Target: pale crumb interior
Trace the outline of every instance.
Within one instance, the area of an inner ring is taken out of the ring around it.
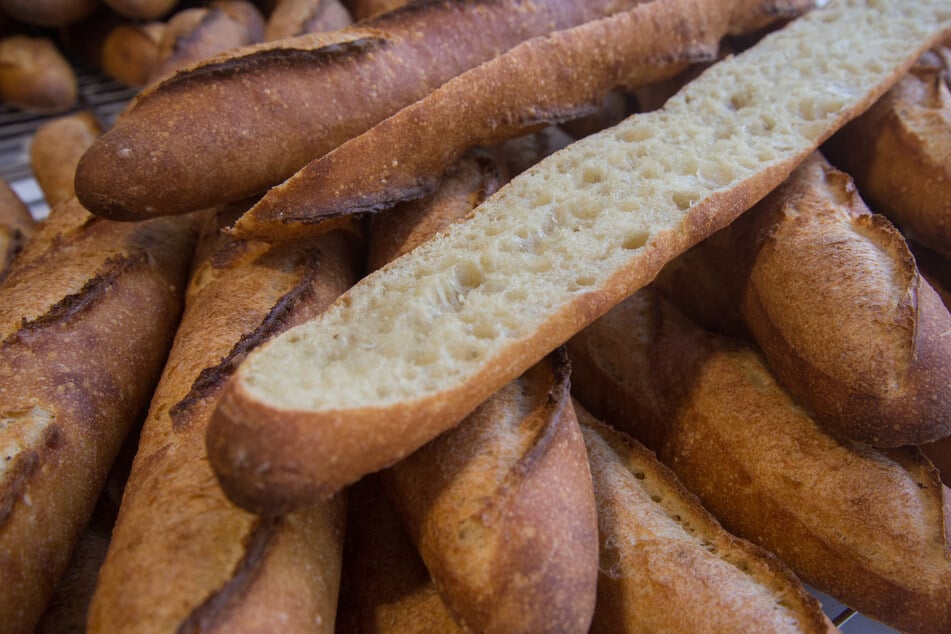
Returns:
[[[27,410],[0,413],[0,484],[9,478],[9,470],[17,464],[17,459],[24,453],[34,451],[40,446],[44,432],[54,420],[51,412],[38,407],[33,407]]]
[[[630,118],[618,126],[569,146],[533,167],[483,204],[476,215],[363,281],[319,319],[290,330],[253,356],[241,373],[252,396],[277,408],[334,410],[388,404],[444,391],[475,375],[517,339],[527,337],[560,310],[586,293],[597,292],[612,275],[636,259],[660,233],[678,230],[691,208],[716,193],[739,187],[754,173],[808,152],[845,109],[857,103],[912,53],[918,43],[951,19],[951,5],[942,0],[836,1],[801,18],[744,54],[715,65],[668,102],[662,110]]]

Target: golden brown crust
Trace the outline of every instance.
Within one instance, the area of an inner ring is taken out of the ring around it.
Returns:
[[[951,493],[943,487],[933,466],[916,451],[907,448],[882,452],[854,443],[840,443],[824,433],[775,382],[752,349],[700,332],[647,288],[626,301],[570,342],[579,399],[598,412],[605,396],[587,389],[600,383],[605,393],[618,386],[617,400],[624,400],[623,418],[613,418],[619,411],[603,408],[608,421],[643,438],[728,529],[779,555],[803,580],[865,614],[905,631],[946,631],[951,617]]]
[[[904,238],[882,217],[871,214],[859,197],[849,177],[828,165],[822,157],[816,154],[795,172],[780,188],[726,229],[704,243],[708,258],[720,270],[742,311],[746,323],[778,379],[808,408],[831,434],[876,446],[891,447],[928,442],[951,434],[951,340],[943,334],[951,331],[951,317],[927,282],[923,284]]]
[[[4,301],[0,303],[0,418],[4,422],[0,436],[5,458],[0,475],[0,580],[5,589],[0,600],[0,620],[8,631],[30,631],[41,614],[55,582],[67,564],[72,546],[91,514],[107,472],[129,428],[144,407],[164,361],[180,312],[181,293],[194,238],[190,219],[184,218],[131,225],[102,221],[86,225],[30,260],[18,263],[0,288]],[[45,226],[55,225],[61,209],[80,206],[72,198],[53,210]]]
[[[28,208],[6,182],[0,179],[0,283],[5,278],[11,264],[33,232],[34,228],[34,220]]]
[[[51,208],[73,195],[73,183],[76,167],[82,154],[102,132],[100,124],[91,111],[85,111],[50,121],[40,126],[34,135],[30,145],[30,166],[40,188],[48,204]]]
[[[919,242],[951,258],[951,94],[945,75],[946,66],[919,63],[865,114],[844,128],[823,148],[830,159],[853,177],[861,193],[873,210],[888,215],[892,221]]]
[[[76,103],[78,91],[75,75],[71,67],[49,39],[14,35],[0,40],[0,100],[25,110],[39,112],[59,112],[69,109]]]
[[[486,4],[444,0],[407,7],[330,35],[315,34],[241,50],[175,76],[141,95],[127,116],[90,149],[81,162],[77,174],[77,192],[84,204],[104,216],[128,220],[187,211],[249,196],[287,178],[300,167],[434,89],[449,78],[531,37],[584,22],[622,8],[617,0],[602,0],[580,3],[563,0],[503,0]],[[426,28],[426,38],[418,37],[421,29]]]
[[[240,241],[216,230],[231,217],[224,210],[209,227],[187,292],[186,311],[165,371],[153,398],[109,552],[91,609],[90,631],[266,631],[284,618],[282,627],[297,631],[309,630],[318,622],[320,631],[333,632],[344,515],[342,498],[286,517],[261,519],[232,506],[219,491],[205,456],[203,433],[221,387],[244,356],[256,345],[295,323],[313,316],[357,279],[361,253],[354,235],[340,232],[315,243],[269,248],[266,244]]]
[[[310,33],[338,30],[350,25],[352,20],[348,11],[338,0],[281,0],[268,17],[264,39],[270,41],[282,39]]]
[[[122,83],[134,87],[146,86],[159,63],[159,44],[166,26],[160,22],[141,23],[133,22],[120,22],[108,30],[101,42],[101,48],[98,54],[99,64],[104,73]]]
[[[196,63],[233,49],[257,43],[264,39],[264,18],[255,6],[242,0],[219,0],[202,9],[192,9],[181,12],[171,19],[159,45],[159,61],[150,78],[151,82],[156,82]]]
[[[718,41],[728,27],[730,6],[684,0],[670,3],[649,3],[613,16],[528,41],[499,56],[448,81],[430,95],[409,106],[321,158],[312,161],[284,183],[271,189],[235,226],[240,235],[276,240],[320,229],[308,227],[324,219],[353,213],[376,212],[432,193],[444,170],[472,146],[493,144],[521,134],[539,124],[564,121],[595,110],[610,89],[618,85],[631,87],[666,77],[679,71],[689,60],[714,57]],[[461,122],[459,112],[467,113]]]
[[[430,575],[395,511],[386,498],[377,475],[370,475],[348,489],[348,513],[340,603],[337,622],[339,631],[354,634],[459,634],[463,631],[456,623],[438,593]]]
[[[597,573],[597,517],[583,440],[570,402],[567,359],[562,349],[541,362],[481,405],[459,425],[384,472],[384,482],[446,603],[466,631],[493,632],[587,632],[594,607]]]
[[[587,447],[598,507],[601,554],[597,607],[592,625],[593,632],[734,632],[738,631],[779,632],[831,632],[836,630],[822,612],[818,601],[806,592],[799,580],[774,556],[759,547],[730,535],[655,455],[634,440],[607,427],[575,403]]]

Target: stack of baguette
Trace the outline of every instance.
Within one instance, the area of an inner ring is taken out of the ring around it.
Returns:
[[[804,0],[624,0],[577,4],[553,0],[347,5],[357,24],[334,2],[288,0],[262,10],[275,43],[255,44],[163,75],[151,61],[147,87],[105,136],[84,116],[58,122],[33,147],[53,210],[24,246],[16,243],[0,298],[0,449],[0,582],[3,631],[112,631],[827,632],[836,629],[802,581],[895,628],[915,632],[951,631],[951,493],[935,469],[951,461],[951,317],[939,294],[948,268],[940,253],[920,271],[902,233],[864,207],[854,184],[816,151],[846,123],[870,107],[913,65],[951,29],[946,0],[832,0],[817,10]],[[554,124],[585,114],[574,135],[617,119],[608,96],[713,60],[724,35],[757,33],[767,24],[777,30],[697,75],[662,107],[576,141]],[[165,27],[166,49],[205,51],[263,37],[262,23],[235,2],[220,2]],[[659,274],[658,289],[734,339],[700,332],[646,285]],[[141,412],[144,420],[116,515],[125,468],[108,469]],[[148,20],[170,11],[161,2],[113,1],[114,11]],[[929,229],[899,226],[939,252]],[[883,108],[909,91],[899,86],[875,107]],[[823,149],[850,145],[844,134]]]

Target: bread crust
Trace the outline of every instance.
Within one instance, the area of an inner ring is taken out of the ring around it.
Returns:
[[[531,37],[574,25],[620,10],[638,0],[598,0],[580,3],[563,0],[502,0],[485,3],[443,0],[403,8],[330,35],[316,34],[242,49],[181,73],[142,93],[124,118],[85,154],[77,173],[77,194],[87,207],[106,217],[128,220],[184,212],[246,197],[284,180],[302,166],[426,94],[450,78]]]
[[[102,132],[100,124],[91,111],[84,111],[45,123],[38,128],[30,144],[30,167],[49,206],[54,207],[74,194],[73,183],[76,167],[82,154]]]
[[[124,437],[144,407],[161,370],[181,308],[181,295],[194,238],[191,219],[183,218],[131,225],[96,220],[56,230],[60,215],[70,224],[72,215],[92,217],[72,198],[53,210],[38,237],[56,235],[56,245],[16,264],[0,289],[0,387],[0,441],[6,459],[0,477],[0,581],[5,589],[0,598],[0,621],[9,632],[33,630],[57,579],[67,565],[73,544],[89,518],[108,471]]]
[[[940,632],[948,630],[951,610],[951,492],[941,484],[935,468],[913,447],[879,451],[857,443],[837,442],[818,427],[778,385],[750,347],[702,333],[647,288],[626,301],[568,343],[575,367],[575,388],[580,400],[614,424],[642,439],[728,529],[775,553],[807,583],[868,615],[905,631]],[[613,408],[606,399],[614,387],[613,399],[624,404]]]
[[[221,210],[208,226],[188,290],[185,313],[164,373],[153,398],[110,547],[90,612],[90,632],[218,631],[261,632],[279,624],[292,631],[333,631],[344,522],[343,496],[292,515],[275,518],[258,518],[231,505],[218,489],[204,451],[204,431],[222,385],[249,350],[293,324],[315,315],[355,281],[362,262],[357,236],[341,232],[311,244],[288,244],[278,248],[237,240],[217,229],[234,218],[234,210]]]
[[[28,24],[44,27],[60,27],[79,20],[93,13],[100,5],[99,0],[3,0],[0,5],[3,11],[15,19]]]
[[[265,41],[272,41],[312,33],[337,30],[349,26],[353,21],[347,9],[337,0],[280,0],[268,18],[265,31]]]
[[[827,164],[818,154],[810,158],[783,185],[737,221],[708,240],[703,247],[710,261],[719,269],[741,309],[745,321],[778,379],[835,435],[879,447],[893,447],[928,442],[951,434],[951,340],[942,334],[951,331],[951,316],[928,284],[921,279],[905,240],[887,220],[870,212],[858,196],[850,178]]]
[[[862,195],[874,210],[888,215],[891,220],[916,240],[951,258],[951,93],[945,75],[948,71],[947,57],[935,56],[928,59],[944,60],[944,64],[920,62],[866,113],[847,126],[828,143],[825,149],[830,159],[853,177]]]
[[[597,516],[583,439],[570,402],[567,357],[561,349],[495,394],[457,426],[383,473],[385,484],[443,599],[465,631],[494,632],[587,632],[594,608],[597,580]]]
[[[33,232],[35,223],[30,211],[13,190],[5,181],[0,180],[0,283],[5,278],[11,264]]]
[[[722,632],[751,631],[828,632],[837,631],[793,573],[772,554],[726,532],[700,502],[655,455],[633,439],[601,423],[576,403],[575,407],[585,437],[598,506],[601,553],[598,588],[598,602],[591,631],[602,632]]]

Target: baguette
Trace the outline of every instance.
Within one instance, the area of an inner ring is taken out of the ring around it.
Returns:
[[[353,22],[349,13],[339,0],[280,0],[268,18],[265,31],[265,40],[270,41],[293,37],[309,33],[316,33],[341,29],[348,26]]]
[[[73,182],[76,166],[82,154],[103,131],[99,123],[92,111],[83,111],[72,115],[58,118],[43,124],[37,129],[30,144],[29,156],[31,169],[48,205],[52,208],[74,195]]]
[[[671,632],[836,632],[814,597],[809,595],[795,576],[773,555],[726,532],[701,504],[651,452],[632,439],[599,422],[577,403],[575,407],[588,452],[598,509],[601,560],[598,584],[598,602],[592,627],[592,632]]]
[[[489,396],[623,298],[652,279],[664,263],[734,219],[782,181],[826,136],[881,95],[951,21],[951,12],[941,0],[874,2],[840,0],[798,19],[743,54],[713,66],[657,113],[635,116],[619,126],[577,142],[512,181],[461,222],[363,280],[315,320],[284,333],[248,357],[226,387],[208,431],[209,458],[228,496],[245,507],[271,513],[320,500],[366,473],[390,465],[457,423]],[[848,68],[826,62],[849,55]]]
[[[33,233],[35,223],[29,210],[9,185],[4,181],[0,179],[0,283],[4,279],[15,257],[19,254],[25,243]]]
[[[886,215],[915,240],[951,258],[951,95],[945,75],[948,69],[944,65],[920,63],[866,113],[834,136],[824,149],[830,160],[853,177],[862,195],[873,209]]]
[[[687,321],[649,289],[643,289],[568,342],[575,370],[574,385],[578,399],[606,421],[641,438],[730,531],[775,553],[807,583],[871,617],[909,632],[947,632],[951,626],[951,493],[942,485],[935,469],[914,447],[879,451],[858,443],[838,442],[828,435],[785,393],[749,346],[706,334]]]
[[[705,0],[664,0],[645,3],[626,12],[525,42],[500,56],[454,78],[429,95],[322,157],[314,160],[281,185],[270,190],[234,227],[240,235],[277,240],[302,233],[325,218],[386,209],[398,202],[430,194],[444,171],[470,147],[495,143],[520,134],[541,122],[557,123],[596,109],[611,88],[620,85],[631,88],[673,75],[693,60],[714,57],[719,39],[729,28],[737,28],[764,10],[759,6],[709,2]],[[459,112],[467,112],[463,123],[459,122]]]
[[[18,260],[0,288],[0,445],[4,459],[0,473],[0,605],[0,622],[5,632],[30,632],[34,628],[57,581],[68,563],[73,545],[89,518],[113,460],[134,421],[144,408],[159,374],[180,313],[181,294],[194,236],[190,219],[161,220],[133,225],[94,220],[71,198],[52,210],[36,238],[50,245],[25,261]]]
[[[206,632],[266,631],[276,623],[288,631],[333,632],[343,539],[344,503],[342,497],[282,518],[258,518],[229,504],[217,486],[204,454],[204,431],[221,385],[248,350],[286,327],[315,314],[356,280],[360,252],[352,235],[340,232],[315,243],[270,249],[265,244],[239,241],[217,230],[222,219],[234,219],[223,210],[207,230],[188,291],[185,312],[164,373],[154,395],[110,547],[90,610],[89,632],[201,631]]]
[[[31,38],[20,34],[0,39],[0,100],[27,111],[42,113],[62,112],[72,107],[77,101],[78,88],[74,71],[48,38]]]
[[[190,211],[255,194],[291,176],[300,167],[428,93],[452,77],[532,37],[585,22],[633,6],[639,0],[499,0],[485,1],[441,0],[406,7],[332,34],[313,34],[239,50],[179,74],[140,94],[123,119],[85,154],[77,173],[77,192],[83,203],[105,217],[128,220]]]
[[[591,622],[597,586],[598,554],[597,516],[584,444],[570,401],[567,358],[561,349],[500,390],[457,426],[383,473],[386,486],[443,599],[466,632],[587,632]]]
[[[156,82],[196,63],[227,51],[259,42],[264,39],[264,18],[253,4],[240,0],[218,0],[205,8],[182,11],[172,18],[159,45],[159,62],[150,80]]]
[[[377,477],[372,474],[348,489],[348,517],[338,623],[339,631],[353,634],[459,634],[463,632],[440,597],[430,575],[395,511],[387,500]]]
[[[733,224],[703,243],[708,258],[720,271],[748,326],[776,377],[832,434],[881,448],[926,443],[951,434],[951,326],[951,316],[929,284],[921,278],[903,236],[884,218],[871,213],[856,193],[851,179],[816,154],[804,163],[782,186]]]

